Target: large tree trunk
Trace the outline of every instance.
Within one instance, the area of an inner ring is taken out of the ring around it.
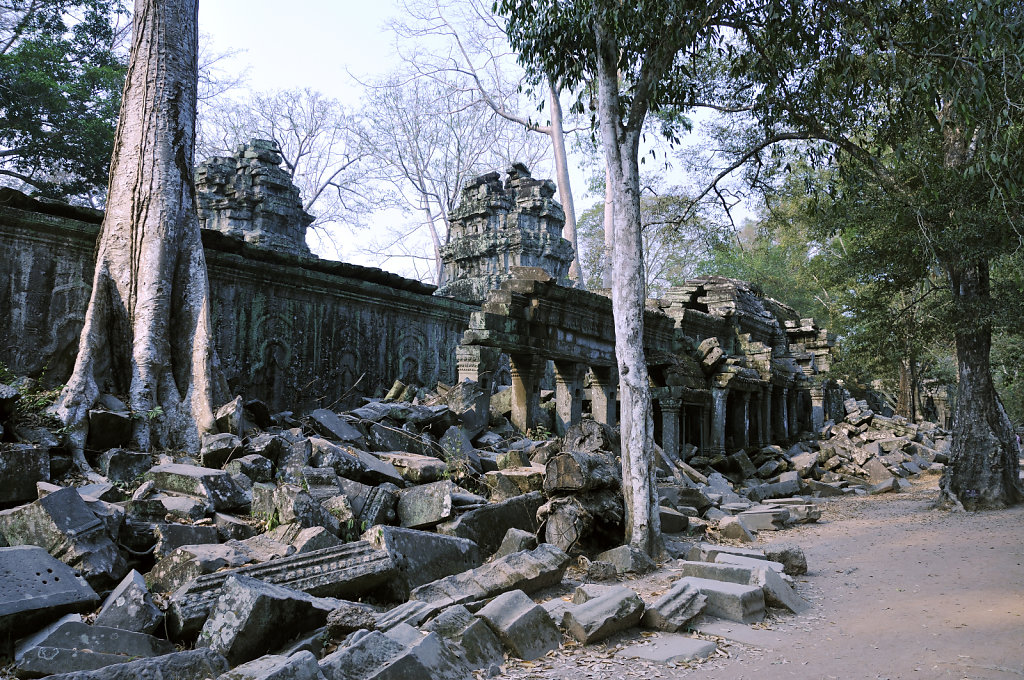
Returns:
[[[552,144],[559,197],[565,214],[565,221],[562,235],[571,243],[573,251],[573,259],[569,269],[569,278],[582,287],[583,277],[579,255],[574,204],[569,175],[559,90],[554,80],[549,78],[549,103],[551,111],[550,137]]]
[[[107,210],[99,236],[93,285],[73,374],[54,411],[72,430],[78,451],[84,445],[88,411],[102,390],[126,397],[135,416],[132,446],[141,450],[159,447],[199,451],[201,434],[214,428],[211,400],[215,359],[211,340],[209,292],[205,259],[194,201],[193,162],[196,108],[198,0],[136,0],[133,21],[133,43],[111,165]]]
[[[947,265],[954,301],[961,320],[956,326],[955,337],[959,376],[958,392],[953,415],[953,432],[949,463],[941,481],[942,494],[945,500],[968,510],[1003,508],[1015,504],[1024,498],[1019,479],[1019,463],[1020,451],[1012,426],[995,389],[990,369],[991,327],[985,316],[990,305],[989,265],[986,260],[967,266]]]
[[[653,556],[661,551],[660,524],[655,482],[653,423],[648,373],[643,346],[646,292],[645,287],[640,208],[638,156],[640,132],[639,128],[627,129],[623,123],[617,70],[618,48],[599,19],[594,23],[598,49],[597,67],[600,128],[610,174],[613,202],[614,249],[612,261],[612,296],[617,360],[620,379],[620,423],[624,502],[626,517],[626,539],[629,544]]]

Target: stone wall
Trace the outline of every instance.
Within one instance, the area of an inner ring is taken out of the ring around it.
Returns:
[[[381,393],[396,379],[427,386],[456,380],[455,348],[474,308],[460,302],[431,295],[433,287],[375,269],[267,250],[217,232],[203,230],[210,276],[216,344],[222,367],[233,393],[265,400],[275,409],[351,406],[362,396]],[[49,383],[61,383],[70,375],[92,279],[94,248],[102,213],[35,201],[13,191],[0,192],[0,360],[16,373],[41,376]]]

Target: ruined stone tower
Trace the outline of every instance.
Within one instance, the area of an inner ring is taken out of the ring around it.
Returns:
[[[503,185],[498,173],[492,172],[473,179],[463,188],[461,203],[452,214],[449,243],[442,248],[444,282],[435,294],[476,303],[483,302],[488,290],[496,288],[509,276],[510,266],[541,267],[561,285],[570,286],[567,274],[572,258],[571,244],[561,236],[565,213],[554,198],[555,186],[552,181],[532,178],[530,172],[523,164],[517,163],[510,169]]]
[[[315,218],[303,209],[298,187],[294,185],[290,175],[280,167],[283,160],[276,142],[254,138],[249,144],[240,145],[233,156],[208,158],[196,168],[197,205],[201,228],[218,231],[261,247],[303,256],[312,256],[305,242],[306,230]]]

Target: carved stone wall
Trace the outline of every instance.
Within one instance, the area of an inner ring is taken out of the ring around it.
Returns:
[[[572,258],[572,245],[561,236],[564,219],[562,207],[553,198],[555,187],[552,181],[533,179],[525,165],[516,164],[509,171],[504,185],[496,171],[476,178],[464,187],[460,204],[452,214],[449,241],[442,249],[444,283],[435,294],[475,303],[483,303],[488,291],[498,288],[509,276],[510,267],[519,266],[538,267],[546,271],[559,285],[570,286],[567,274]]]
[[[221,364],[233,392],[265,400],[275,409],[305,409],[322,405],[348,406],[388,388],[395,378],[432,387],[438,380],[450,383],[456,379],[455,349],[474,307],[432,295],[433,287],[376,269],[270,251],[208,229],[203,234],[209,270],[216,344]],[[92,282],[94,249],[102,213],[40,203],[15,192],[0,193],[0,361],[17,373],[44,377],[50,383],[64,382],[70,374]]]

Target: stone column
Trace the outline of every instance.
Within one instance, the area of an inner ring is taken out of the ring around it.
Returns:
[[[783,387],[775,386],[773,389],[773,437],[776,442],[781,443],[788,440],[787,395],[788,390]]]
[[[555,395],[556,405],[555,420],[556,434],[563,436],[570,425],[579,422],[582,417],[582,389],[583,367],[579,364],[571,362],[555,362]]]
[[[523,433],[533,428],[536,423],[540,397],[539,390],[539,382],[542,375],[542,370],[538,370],[543,364],[535,355],[510,355],[510,370],[512,381],[512,399],[511,420],[513,425]]]
[[[824,396],[824,391],[820,384],[810,389],[810,395],[812,407],[811,420],[813,430],[818,434],[824,425],[825,419]]]
[[[729,389],[714,387],[711,389],[712,397],[710,427],[710,437],[707,449],[707,455],[712,456],[725,453],[725,445],[726,407]]]
[[[617,372],[613,367],[592,367],[592,374],[591,389],[592,417],[598,422],[614,426],[616,425]]]
[[[680,415],[682,400],[674,398],[660,399],[662,422],[662,448],[671,459],[679,456],[681,436]]]
[[[788,389],[787,410],[788,434],[790,439],[795,438],[799,430],[798,421],[798,391],[794,388]]]
[[[743,392],[739,395],[741,400],[739,409],[740,429],[740,437],[737,445],[744,450],[748,449],[750,445],[750,392]]]

